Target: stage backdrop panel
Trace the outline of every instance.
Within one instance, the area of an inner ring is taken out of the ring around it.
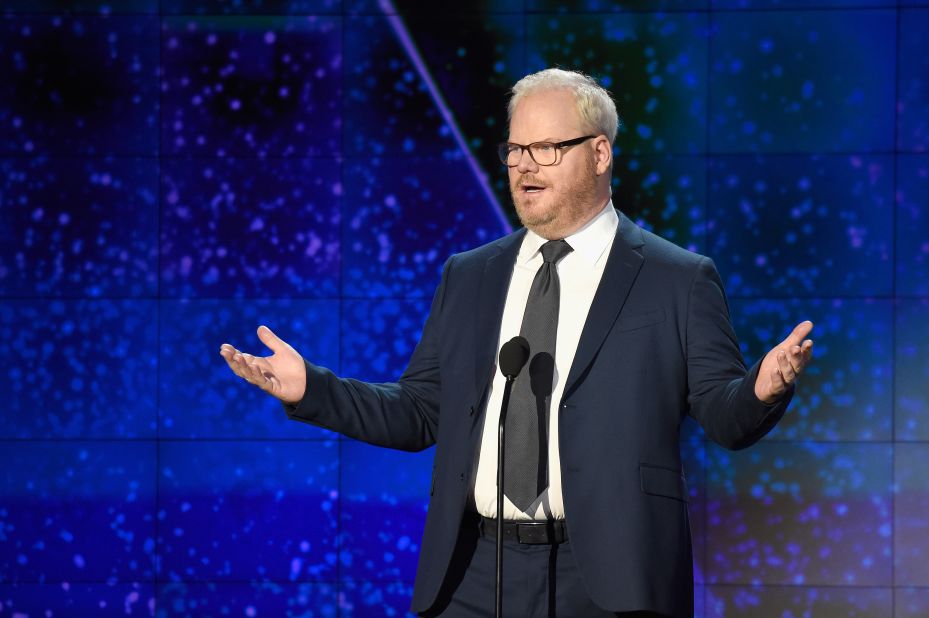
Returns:
[[[426,299],[409,300],[346,300],[342,302],[341,331],[341,356],[340,373],[370,382],[388,382],[397,380],[397,370],[405,367],[418,341],[430,307],[430,301]]]
[[[900,151],[921,152],[929,151],[929,44],[924,35],[929,27],[929,7],[921,9],[908,9],[900,11],[900,26],[898,91],[899,101],[897,108],[897,146]]]
[[[710,151],[722,153],[757,152],[847,152],[888,151],[893,149],[894,105],[895,88],[894,75],[885,68],[894,64],[896,15],[890,10],[859,11],[721,12],[714,14],[711,35],[710,112]]]
[[[895,287],[898,295],[929,297],[929,211],[925,208],[929,201],[929,155],[897,155],[896,200],[896,276]]]
[[[887,587],[893,585],[893,448],[887,444],[769,443],[756,444],[751,450],[730,452],[711,445],[708,455],[707,518],[707,582],[713,584],[819,586],[860,586]]]
[[[23,297],[93,297],[110,296],[151,297],[157,292],[158,238],[157,234],[159,161],[152,158],[112,158],[18,157],[0,158],[0,295]]]
[[[892,591],[886,588],[860,587],[849,589],[826,587],[776,586],[753,587],[741,586],[713,586],[708,589],[714,601],[707,603],[706,618],[720,618],[731,616],[742,618],[761,618],[799,616],[831,616],[847,618],[895,618],[901,616],[894,611],[895,606]]]
[[[187,298],[196,297],[280,298],[337,297],[340,284],[340,236],[342,183],[340,167],[335,160],[327,158],[259,160],[198,158],[193,160],[171,159],[165,162],[161,181],[160,263],[162,296]]]
[[[893,158],[880,155],[811,155],[743,156],[713,157],[710,161],[708,208],[708,253],[717,263],[730,296],[825,297],[891,295],[893,286]]]
[[[0,155],[91,155],[154,156],[158,153],[158,76],[159,70],[158,37],[159,19],[154,16],[124,16],[21,15],[0,17],[0,65],[4,79],[0,81]]]
[[[692,251],[706,253],[706,160],[702,157],[679,155],[622,155],[614,159],[615,170],[612,193],[613,206],[619,208],[638,225]]]
[[[224,582],[239,583],[262,582],[331,582],[337,580],[337,544],[340,452],[337,441],[303,442],[278,440],[249,442],[161,441],[158,454],[159,481],[157,537],[159,546],[159,580],[166,582]]]
[[[68,442],[5,442],[0,450],[0,468],[5,472],[0,479],[3,501],[0,507],[0,584],[25,584],[54,583],[58,584],[151,583],[154,577],[156,513],[155,443],[151,441],[114,442],[73,440]],[[28,590],[15,596],[29,599]]]
[[[896,377],[895,384],[895,438],[900,441],[929,441],[929,397],[926,386],[929,375],[929,299],[904,299],[898,301],[896,316],[896,330],[898,337],[895,348]]]
[[[334,438],[334,434],[311,425],[287,420],[282,404],[236,377],[232,380],[227,364],[219,355],[220,344],[227,343],[261,356],[272,354],[257,337],[257,325],[262,323],[320,365],[337,368],[339,361],[339,302],[318,300],[193,300],[162,300],[160,306],[160,345],[159,435],[163,438],[194,439],[242,439],[285,438],[317,440]]]
[[[228,17],[163,17],[161,46],[163,61],[161,127],[161,145],[166,155],[286,157],[332,156],[340,148],[341,48],[341,19],[336,17],[296,18],[275,16],[251,19]]]
[[[814,322],[816,360],[804,374],[787,414],[764,440],[771,441],[857,442],[862,441],[890,442],[893,438],[893,391],[894,385],[892,333],[894,327],[893,302],[886,299],[751,299],[737,299],[730,302],[734,324],[747,364],[755,364],[761,356],[788,336],[793,326],[792,317],[801,316]]]
[[[0,356],[13,360],[0,369],[3,385],[4,415],[0,430],[0,439],[123,439],[156,438],[156,399],[151,396],[158,384],[157,300],[139,300],[59,299],[55,300],[5,299],[0,304]],[[138,354],[139,350],[152,351],[148,354]]]
[[[315,583],[240,583],[216,582],[206,583],[173,582],[158,585],[155,618],[197,618],[201,616],[262,616],[316,618],[333,618],[344,615],[341,611],[335,585]]]
[[[152,617],[156,606],[153,584],[147,583],[107,583],[93,584],[56,582],[52,583],[0,584],[0,615],[23,616],[94,616],[113,615],[135,617]]]
[[[897,444],[894,461],[897,498],[895,502],[894,519],[895,530],[894,541],[894,566],[895,582],[902,586],[929,586],[929,522],[926,517],[929,507],[929,481],[920,470],[924,468],[929,452],[929,445],[922,443],[917,444]]]
[[[483,190],[479,181],[466,175],[467,163],[460,157],[441,159],[386,158],[347,159],[344,169],[345,178],[352,178],[345,195],[342,250],[343,270],[343,293],[349,297],[374,298],[432,298],[442,266],[451,254],[469,249],[500,237],[507,231],[495,205]],[[455,186],[454,192],[446,189]]]

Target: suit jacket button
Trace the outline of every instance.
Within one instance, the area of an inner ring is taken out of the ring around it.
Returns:
[[[469,416],[473,416],[475,412],[473,406],[471,406],[469,410]]]
[[[464,473],[460,473],[459,475],[459,479],[460,481],[464,481],[465,477]]]

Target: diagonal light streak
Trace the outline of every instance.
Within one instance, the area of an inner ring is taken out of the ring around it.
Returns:
[[[447,104],[410,35],[402,19],[398,13],[391,0],[379,0],[379,6],[384,13],[394,32],[435,102],[444,121],[450,129],[455,140],[463,154],[471,171],[476,179],[485,197],[495,213],[502,227],[507,233],[512,231],[512,227],[504,211],[489,184],[487,175],[481,168],[478,162],[471,152],[450,108]]]

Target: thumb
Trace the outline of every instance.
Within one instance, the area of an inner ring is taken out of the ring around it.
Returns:
[[[283,352],[288,345],[270,330],[267,326],[262,325],[257,328],[257,335],[264,345],[265,345],[275,353]]]
[[[781,344],[790,347],[795,346],[801,346],[803,341],[809,336],[813,328],[813,322],[806,320],[797,325],[790,334]]]

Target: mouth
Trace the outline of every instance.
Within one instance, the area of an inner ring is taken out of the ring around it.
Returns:
[[[533,195],[538,194],[545,190],[546,187],[539,185],[526,184],[519,187],[519,188],[522,193],[529,195]]]

